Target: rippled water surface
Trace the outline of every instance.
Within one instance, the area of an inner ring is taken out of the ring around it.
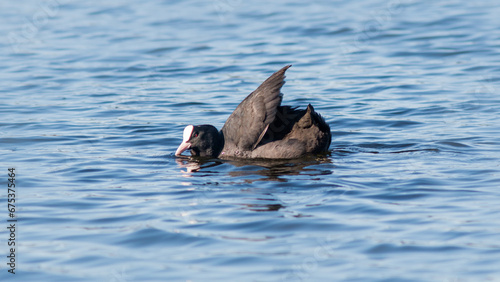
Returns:
[[[413,0],[309,1],[260,1],[222,0],[196,1],[103,1],[31,0],[3,1],[0,13],[1,118],[0,123],[1,202],[0,281],[500,281],[500,3],[496,1]],[[173,156],[186,125],[210,123],[220,128],[237,104],[271,73],[290,63],[283,104],[305,107],[310,102],[330,125],[334,136],[329,155],[284,162],[197,161]],[[17,242],[15,276],[7,272],[7,168],[16,168]]]

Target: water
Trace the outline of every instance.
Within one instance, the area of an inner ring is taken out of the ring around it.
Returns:
[[[499,1],[412,1],[408,0],[316,1],[255,1],[225,0],[203,1],[103,1],[32,0],[20,2],[4,1],[0,14],[1,51],[0,149],[2,177],[1,210],[0,281],[500,281],[500,192],[500,95],[500,17]],[[197,162],[173,157],[186,124],[210,123],[220,128],[237,104],[271,73],[290,63],[283,104],[298,106],[314,105],[330,124],[334,136],[329,156],[286,162]],[[11,166],[16,169],[17,231],[17,275],[7,273],[7,169]]]

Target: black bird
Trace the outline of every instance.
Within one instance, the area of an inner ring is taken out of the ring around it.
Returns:
[[[285,159],[297,158],[309,154],[315,154],[328,151],[331,141],[331,133],[330,128],[321,115],[315,112],[313,107],[309,104],[305,110],[301,110],[296,107],[280,106],[283,95],[279,92],[284,84],[285,72],[292,65],[288,65],[273,74],[241,102],[229,117],[220,132],[213,125],[189,125],[184,129],[182,142],[176,152],[177,157],[190,148],[192,156],[219,158],[252,158]]]

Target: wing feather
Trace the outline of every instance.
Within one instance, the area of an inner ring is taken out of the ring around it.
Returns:
[[[281,89],[285,82],[285,71],[292,65],[289,65],[276,72],[267,79],[254,91],[243,100],[229,117],[222,129],[225,138],[225,142],[240,150],[253,150],[261,140],[270,123],[274,121],[278,108],[281,104],[282,98]]]

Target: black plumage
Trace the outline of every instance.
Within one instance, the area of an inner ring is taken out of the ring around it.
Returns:
[[[281,106],[282,97],[281,88],[284,84],[285,72],[292,65],[288,65],[273,74],[241,102],[227,120],[220,132],[212,125],[190,126],[186,127],[182,144],[178,148],[176,155],[180,155],[185,149],[191,149],[192,156],[200,156],[226,158],[261,158],[284,159],[298,158],[307,154],[314,154],[327,151],[331,142],[331,134],[329,126],[310,104],[303,110],[288,106]]]

